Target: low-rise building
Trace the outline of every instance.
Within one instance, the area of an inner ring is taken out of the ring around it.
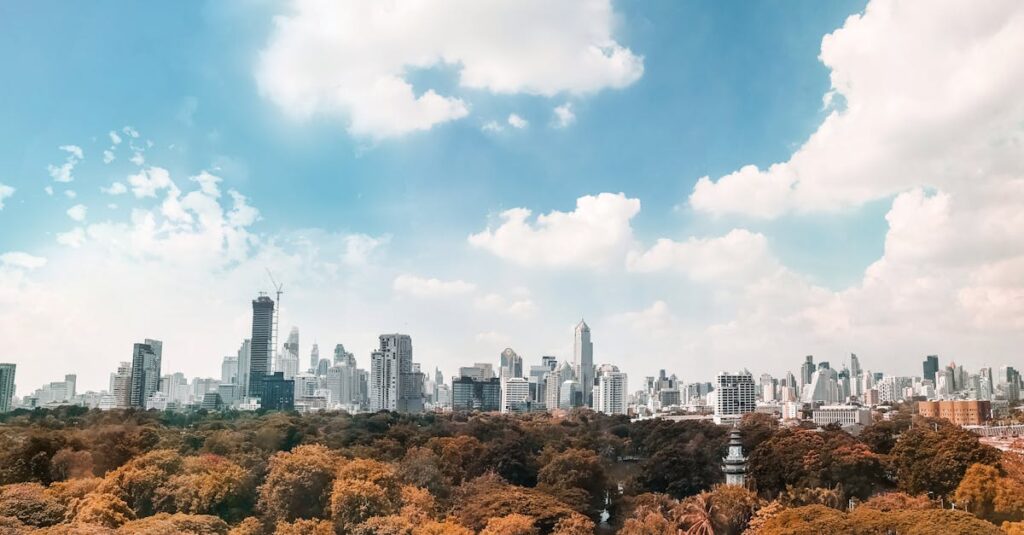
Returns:
[[[933,400],[918,402],[918,411],[921,416],[946,419],[953,423],[960,425],[980,425],[991,419],[991,402],[986,400]]]
[[[871,410],[862,406],[854,405],[824,405],[812,411],[812,419],[815,424],[822,427],[828,425],[837,423],[843,427],[858,425],[866,426],[872,424]]]

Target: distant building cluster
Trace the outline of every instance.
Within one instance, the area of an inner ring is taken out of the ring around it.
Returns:
[[[130,359],[121,362],[110,376],[107,390],[79,392],[75,373],[44,385],[19,400],[15,396],[15,364],[0,363],[0,413],[16,408],[52,407],[71,404],[103,409],[126,408],[162,410],[296,410],[302,412],[329,410],[417,413],[432,411],[554,412],[585,408],[607,414],[639,418],[708,419],[722,425],[735,425],[747,414],[764,412],[784,422],[811,422],[819,426],[837,425],[856,433],[896,403],[911,401],[922,416],[943,418],[964,426],[980,426],[1003,415],[1020,400],[1021,378],[1015,367],[981,368],[975,374],[952,362],[942,368],[936,355],[926,356],[920,376],[893,376],[864,369],[855,353],[839,369],[808,354],[800,363],[798,376],[788,371],[778,378],[764,372],[757,378],[748,370],[719,372],[713,382],[685,382],[662,368],[657,376],[645,376],[640,389],[630,393],[627,375],[612,363],[595,365],[591,328],[582,320],[574,327],[572,357],[563,361],[552,355],[541,356],[539,363],[524,367],[524,358],[510,347],[500,352],[496,363],[483,361],[460,367],[447,383],[440,369],[427,374],[413,358],[413,340],[407,333],[380,334],[377,346],[370,351],[368,368],[359,368],[355,355],[338,342],[330,355],[321,356],[318,343],[311,344],[307,359],[302,357],[299,328],[293,326],[282,344],[278,340],[278,303],[262,293],[252,301],[252,328],[235,353],[222,358],[219,378],[186,377],[181,372],[163,373],[164,343],[150,338],[133,345]]]

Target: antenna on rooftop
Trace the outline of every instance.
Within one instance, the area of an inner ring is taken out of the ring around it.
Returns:
[[[281,305],[281,296],[283,293],[283,284],[279,284],[274,278],[269,268],[265,269],[276,292],[276,298],[272,323],[271,359],[271,363],[276,364],[276,360],[277,346],[279,342],[279,317]]]

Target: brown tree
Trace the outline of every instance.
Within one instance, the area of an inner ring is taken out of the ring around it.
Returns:
[[[489,519],[485,527],[480,533],[480,535],[537,535],[538,531],[535,525],[535,520],[528,516],[514,513],[501,517],[493,518]]]
[[[329,507],[339,457],[325,447],[316,445],[299,446],[290,452],[279,452],[270,459],[268,474],[264,483],[259,490],[258,506],[270,520],[274,522],[308,518],[325,518]]]
[[[136,518],[134,513],[123,500],[113,495],[105,493],[92,493],[74,502],[67,516],[73,523],[96,525],[111,528],[117,528]]]
[[[65,507],[41,485],[37,483],[20,483],[0,486],[0,516],[12,517],[29,526],[50,526],[61,522],[65,514]]]

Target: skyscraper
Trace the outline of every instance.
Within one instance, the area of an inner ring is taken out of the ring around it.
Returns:
[[[738,422],[744,414],[754,412],[756,403],[755,383],[752,374],[745,370],[737,373],[721,372],[716,376],[716,402],[714,420],[716,424],[732,424]]]
[[[370,406],[372,411],[385,410],[403,412],[421,412],[423,407],[423,374],[413,369],[411,336],[403,334],[385,334],[379,336],[379,347],[371,353],[370,393]]]
[[[15,391],[15,379],[16,365],[12,363],[0,363],[0,413],[6,412],[10,411]]]
[[[162,353],[162,341],[146,339],[144,343],[134,343],[129,390],[129,406],[137,408],[146,409],[146,402],[153,393],[159,390],[160,372]]]
[[[131,402],[131,370],[132,362],[122,361],[119,365],[115,374],[111,375],[110,391],[114,398],[114,406],[118,408],[126,408],[130,406]]]
[[[628,385],[627,380],[627,375],[619,370],[616,366],[606,364],[601,366],[597,379],[597,383],[593,389],[594,393],[593,409],[604,414],[626,414],[628,405],[627,400]]]
[[[923,363],[923,378],[931,381],[935,385],[936,378],[936,374],[939,368],[938,357],[937,355],[928,355]]]
[[[591,340],[591,332],[589,327],[582,319],[575,328],[574,339],[574,349],[573,362],[574,372],[582,392],[582,406],[592,406],[592,393],[594,382],[593,347]]]
[[[499,377],[503,378],[516,377],[523,377],[523,369],[522,358],[511,348],[506,348],[500,355],[500,364]]]
[[[270,297],[263,295],[252,301],[253,312],[251,345],[249,363],[249,379],[248,392],[250,396],[258,397],[263,394],[262,380],[269,372],[272,337],[274,302]]]
[[[237,383],[240,387],[238,393],[240,397],[249,397],[250,366],[251,346],[251,339],[244,339],[237,353],[238,366],[237,377]]]
[[[804,386],[810,383],[816,369],[814,364],[812,355],[807,355],[804,362],[801,367],[801,380],[800,387],[802,391]]]
[[[320,358],[318,344],[314,342],[311,349],[310,358],[310,371],[313,372],[317,369]]]
[[[850,394],[859,398],[862,396],[862,370],[859,363],[859,360],[856,354],[851,353],[850,358],[850,383],[851,389]]]
[[[353,353],[346,351],[343,344],[336,344],[334,351],[334,364],[336,365],[341,364],[352,367],[356,367],[354,354]]]
[[[221,376],[221,382],[224,384],[238,384],[239,361],[237,356],[224,356],[222,361]]]

